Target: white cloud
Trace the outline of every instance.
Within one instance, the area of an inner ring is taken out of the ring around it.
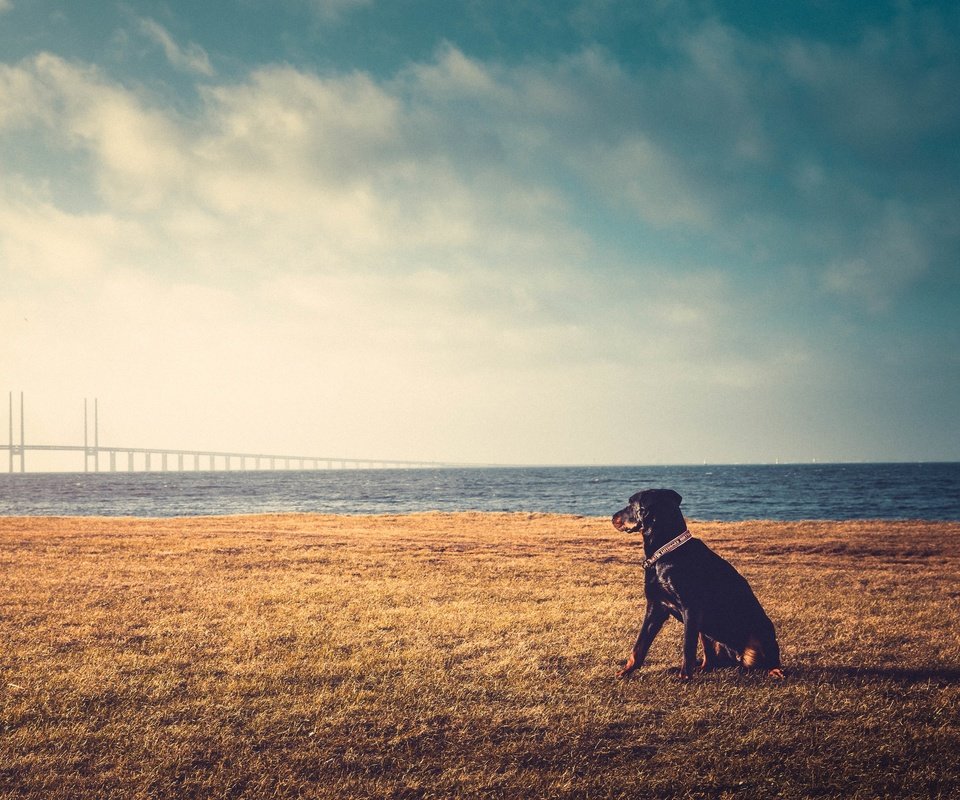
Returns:
[[[57,140],[64,153],[73,153],[92,160],[95,178],[103,198],[117,211],[127,208],[152,209],[173,198],[184,179],[187,162],[186,144],[175,118],[160,110],[149,108],[133,93],[110,83],[95,69],[76,65],[49,54],[41,54],[17,67],[5,68],[0,85],[0,100],[30,111],[6,121],[9,127],[40,125],[46,137]]]
[[[41,199],[22,195],[17,201],[7,194],[8,200],[0,204],[0,272],[10,282],[22,285],[31,280],[46,288],[49,281],[82,282],[98,279],[101,274],[135,258],[147,248],[149,238],[136,222],[121,219],[109,213],[71,214],[62,210]],[[0,185],[0,190],[14,188]]]
[[[43,122],[49,125],[54,123],[53,113],[56,90],[50,91],[34,70],[0,63],[0,122],[0,129],[26,127]]]
[[[214,72],[207,54],[203,48],[194,43],[190,43],[184,48],[178,45],[167,30],[154,20],[147,18],[141,18],[139,22],[140,31],[162,48],[168,61],[175,68],[205,76],[212,76]]]
[[[440,51],[435,62],[427,64],[414,64],[408,70],[408,76],[413,79],[418,91],[422,89],[427,96],[435,100],[461,100],[465,97],[479,97],[497,95],[502,91],[497,84],[497,79],[489,68],[478,60],[469,58],[454,46],[446,44]]]
[[[847,259],[835,261],[826,268],[823,275],[823,286],[829,292],[858,300],[875,313],[886,310],[892,302],[929,268],[930,257],[917,226],[906,209],[888,203],[882,219],[865,231],[856,253]]]
[[[699,197],[696,189],[670,154],[644,138],[628,137],[610,146],[600,147],[576,157],[574,167],[578,169],[587,183],[593,183],[613,197],[619,196],[623,202],[634,209],[640,218],[656,226],[688,226],[696,228],[710,227],[714,221],[713,212],[704,198]]]
[[[342,16],[354,10],[368,6],[372,4],[373,0],[304,0],[308,5],[320,19],[327,22],[331,22],[339,20]]]

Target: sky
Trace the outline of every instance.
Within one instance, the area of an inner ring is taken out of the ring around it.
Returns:
[[[960,460],[960,5],[946,3],[813,1],[784,4],[710,0],[204,0],[0,0],[0,391],[25,394],[27,443],[82,443],[84,398],[98,398],[101,445],[503,464],[630,464]]]

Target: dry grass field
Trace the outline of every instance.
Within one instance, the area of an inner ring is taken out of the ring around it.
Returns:
[[[427,514],[397,517],[265,516],[178,519],[0,518],[0,796],[7,798],[383,798],[960,797],[960,523],[691,523],[691,531],[735,564],[751,583],[777,626],[788,676],[784,682],[729,670],[678,683],[680,625],[668,622],[643,669],[628,682],[614,679],[638,629],[643,606],[639,540],[616,533],[605,519],[519,514]]]

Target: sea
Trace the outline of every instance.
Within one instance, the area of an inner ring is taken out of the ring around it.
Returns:
[[[609,516],[624,506],[629,496],[642,488],[672,488],[681,494],[686,517],[701,520],[824,520],[883,519],[960,520],[960,463],[838,464],[453,468],[435,469],[354,469],[210,472],[0,473],[0,516],[123,516],[154,517],[278,513],[400,514],[430,511],[482,511],[574,514],[584,516]]]

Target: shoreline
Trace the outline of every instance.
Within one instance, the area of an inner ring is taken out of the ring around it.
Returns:
[[[0,523],[21,520],[68,520],[131,521],[165,523],[174,521],[231,520],[243,521],[288,519],[292,520],[325,519],[350,520],[375,520],[398,519],[404,520],[469,517],[492,520],[497,519],[587,520],[610,523],[610,515],[588,515],[549,511],[489,511],[468,509],[461,511],[436,510],[418,511],[386,511],[377,513],[363,512],[352,513],[301,511],[255,511],[238,513],[165,515],[161,516],[126,514],[0,514]],[[688,525],[722,526],[743,525],[802,526],[821,525],[825,526],[874,525],[882,527],[907,525],[940,526],[953,526],[960,529],[960,519],[926,519],[922,517],[871,517],[780,519],[769,517],[734,519],[703,519],[683,515]],[[628,537],[632,534],[619,534]]]

